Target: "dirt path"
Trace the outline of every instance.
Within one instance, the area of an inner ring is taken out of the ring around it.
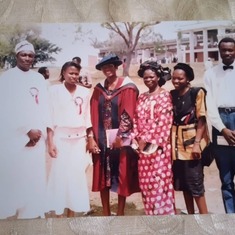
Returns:
[[[217,167],[214,161],[211,166],[204,169],[205,179],[206,198],[208,207],[209,213],[216,214],[225,214],[224,210],[223,205],[220,188],[220,182]],[[125,215],[144,215],[144,211],[141,197],[141,193],[135,193],[127,198],[127,202],[125,211]],[[91,207],[93,210],[90,216],[102,216],[102,207],[100,201],[99,193],[91,192],[92,174],[92,165],[87,170],[87,175],[88,183],[90,191],[90,199]],[[177,213],[185,213],[186,209],[182,193],[180,192],[175,192],[175,196],[176,202]],[[111,208],[112,212],[115,213],[117,208],[117,196],[115,193],[111,193],[111,200],[110,198]]]

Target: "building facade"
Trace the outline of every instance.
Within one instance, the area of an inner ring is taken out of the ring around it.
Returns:
[[[235,26],[233,21],[205,21],[203,22],[193,23],[186,26],[183,26],[179,29],[177,29],[178,38],[176,40],[177,56],[180,61],[185,62],[191,63],[196,62],[205,62],[209,60],[216,61],[220,60],[218,49],[218,43],[222,38],[227,36],[235,38]]]
[[[163,40],[160,42],[152,42],[146,43],[142,45],[138,45],[132,55],[132,64],[138,64],[144,61],[149,60],[155,60],[161,63],[183,62],[187,63],[204,62],[209,60],[214,61],[220,60],[218,49],[218,43],[222,38],[227,36],[235,38],[235,22],[231,21],[197,21],[199,22],[192,21],[192,24],[186,24],[175,30],[177,37],[169,40]],[[123,51],[111,51],[111,48],[100,48],[99,59],[110,52],[114,52],[115,53],[125,60],[125,56]]]

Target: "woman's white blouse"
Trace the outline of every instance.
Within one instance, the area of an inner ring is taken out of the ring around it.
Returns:
[[[72,96],[63,83],[62,84],[54,85],[49,88],[50,100],[50,104],[51,110],[52,120],[54,127],[63,127],[74,128],[83,127],[87,128],[91,126],[90,113],[90,90],[78,85],[75,92]]]

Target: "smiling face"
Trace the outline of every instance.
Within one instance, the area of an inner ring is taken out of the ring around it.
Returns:
[[[144,84],[148,87],[150,92],[156,91],[155,90],[158,86],[159,76],[158,78],[155,72],[156,71],[150,70],[152,69],[148,69],[144,71],[143,76]]]
[[[29,51],[23,51],[19,52],[16,56],[17,62],[17,67],[23,71],[28,71],[31,67],[34,61],[34,58],[35,54],[33,52]]]
[[[222,42],[220,45],[219,50],[222,61],[225,65],[229,65],[233,63],[235,56],[235,44],[232,42]]]
[[[62,74],[66,84],[71,85],[76,84],[78,81],[80,70],[79,70],[74,66],[70,66],[68,67],[64,70]]]
[[[174,86],[176,90],[178,90],[182,91],[188,87],[189,81],[184,70],[180,69],[177,69],[173,71],[172,79],[172,83]]]
[[[113,64],[106,64],[105,66],[104,64],[101,68],[101,70],[103,73],[107,78],[110,77],[116,76],[117,67]]]

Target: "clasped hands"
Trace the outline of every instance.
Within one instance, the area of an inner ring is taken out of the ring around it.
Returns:
[[[139,137],[138,141],[135,139],[132,140],[132,145],[131,143],[132,148],[138,152],[138,153],[144,150],[145,147],[147,143],[144,139],[140,138]]]
[[[91,153],[95,154],[99,154],[100,152],[101,151],[93,137],[89,137],[87,141],[87,145],[86,150]],[[122,147],[123,145],[123,141],[121,137],[117,136],[115,140],[112,145],[111,147],[110,145],[110,149],[117,149]]]
[[[35,146],[40,139],[42,134],[42,132],[40,130],[36,129],[31,129],[27,134],[30,140],[29,141],[25,146],[27,147],[31,147]]]
[[[88,153],[99,154],[101,150],[99,148],[96,142],[93,137],[89,137],[87,140],[87,141],[86,151],[90,152]]]

